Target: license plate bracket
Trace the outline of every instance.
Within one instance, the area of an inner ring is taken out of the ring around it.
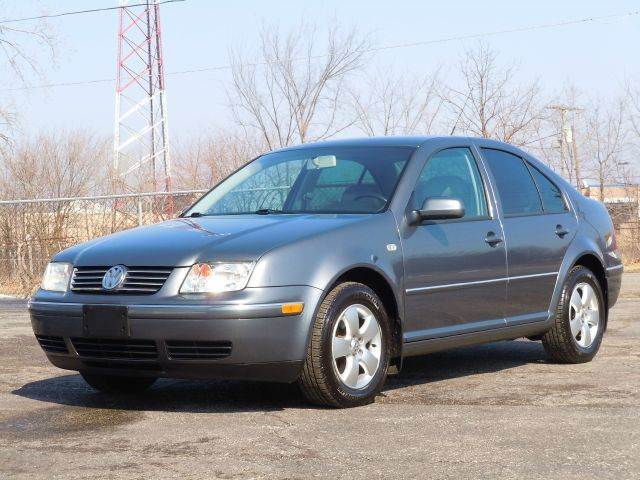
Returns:
[[[83,305],[82,325],[83,335],[88,337],[111,338],[125,338],[130,336],[130,332],[128,316],[128,308],[125,306],[113,305]]]

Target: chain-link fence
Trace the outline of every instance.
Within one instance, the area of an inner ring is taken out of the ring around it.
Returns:
[[[617,245],[622,253],[624,265],[629,265],[633,264],[636,268],[640,261],[640,219],[637,215],[638,207],[634,207],[635,215],[629,216],[625,215],[623,218],[617,217],[612,213],[617,240]]]
[[[141,225],[154,223],[176,216],[195,201],[206,190],[188,190],[170,193],[158,192],[116,195],[47,199],[0,201],[0,294],[27,295],[38,287],[45,265],[55,253],[69,246],[118,231]],[[614,222],[625,263],[635,263],[640,261],[640,221],[637,201],[606,203]],[[264,204],[259,189],[252,189],[252,198],[257,195],[261,200],[260,205]],[[269,194],[279,194],[278,188]]]
[[[189,190],[169,193],[159,192],[66,198],[0,201],[0,294],[27,295],[37,287],[46,264],[55,253],[72,245],[97,237],[140,225],[155,223],[176,216],[195,201],[206,190]]]

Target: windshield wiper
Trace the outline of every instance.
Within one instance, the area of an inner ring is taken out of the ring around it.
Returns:
[[[268,208],[262,208],[257,210],[253,213],[261,215],[276,214],[284,213],[283,210],[274,209]]]
[[[203,216],[203,213],[199,212],[193,212],[187,216],[190,218],[194,218],[201,217]]]

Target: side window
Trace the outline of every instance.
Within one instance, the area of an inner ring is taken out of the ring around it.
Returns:
[[[540,213],[543,211],[539,194],[529,170],[521,158],[512,154],[499,150],[483,148],[483,154],[494,176],[504,215],[511,216]]]
[[[462,201],[465,211],[464,219],[484,218],[488,216],[487,204],[482,180],[475,160],[469,148],[451,148],[436,153],[428,160],[417,182],[414,196],[415,208],[420,208],[428,197],[438,197],[453,198]]]
[[[531,173],[538,187],[542,199],[544,211],[547,213],[562,213],[568,210],[561,192],[559,188],[541,172],[533,166],[529,164]]]

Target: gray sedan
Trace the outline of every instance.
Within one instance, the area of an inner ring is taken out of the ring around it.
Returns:
[[[588,362],[597,354],[607,325],[608,313],[619,295],[622,267],[611,220],[603,205],[580,195],[571,185],[524,151],[504,143],[463,137],[395,137],[321,142],[267,153],[230,175],[176,219],[99,238],[60,252],[47,267],[41,287],[29,303],[34,333],[52,364],[79,372],[92,387],[107,392],[136,392],[150,386],[158,377],[251,379],[298,383],[309,401],[340,408],[370,403],[383,387],[388,372],[401,370],[403,357],[484,342],[525,337],[541,341],[552,360],[569,363]]]

